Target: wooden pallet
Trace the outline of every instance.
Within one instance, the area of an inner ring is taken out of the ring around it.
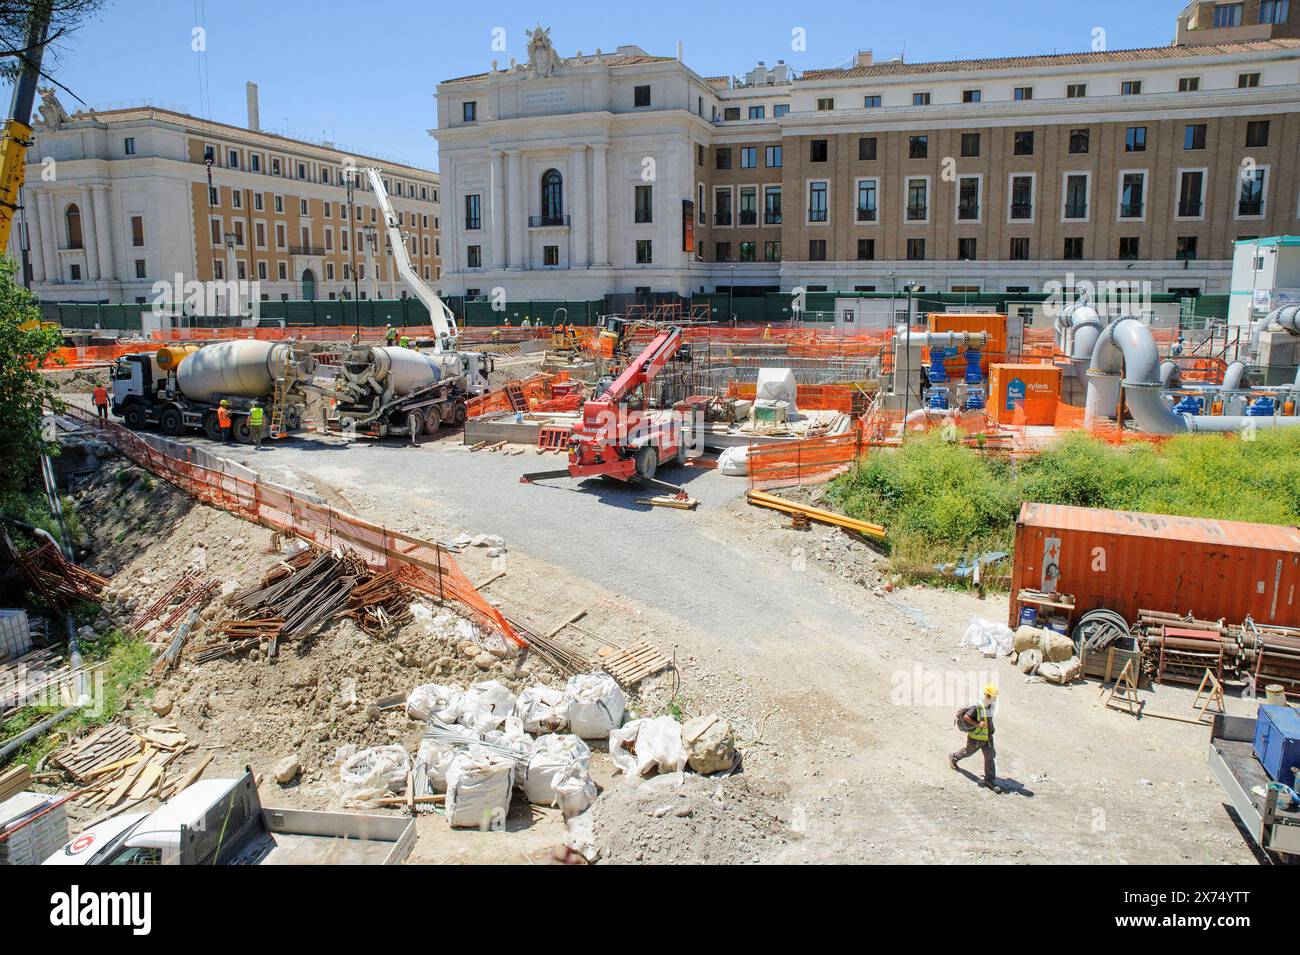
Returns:
[[[660,672],[672,665],[672,659],[660,649],[644,642],[639,642],[615,652],[601,661],[602,668],[622,686],[630,687],[644,679]]]
[[[105,768],[139,755],[143,746],[141,739],[120,725],[111,724],[98,731],[61,749],[51,757],[51,761],[65,770],[79,783],[83,783]]]

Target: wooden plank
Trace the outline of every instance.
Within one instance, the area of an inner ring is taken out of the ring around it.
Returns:
[[[157,762],[150,762],[142,771],[130,791],[129,798],[134,799],[141,799],[150,793],[163,775],[163,766]]]
[[[214,754],[208,753],[199,763],[186,774],[176,786],[174,790],[177,793],[182,792],[195,782],[201,775],[214,758]]]

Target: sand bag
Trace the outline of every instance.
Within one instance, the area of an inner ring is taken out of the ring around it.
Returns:
[[[719,473],[729,476],[746,476],[748,472],[748,447],[734,447],[725,449],[719,454],[715,468]]]
[[[401,745],[388,745],[369,748],[355,753],[340,766],[340,783],[344,805],[365,805],[391,793],[399,794],[405,791],[406,781],[411,765],[409,755]]]
[[[1041,647],[1044,661],[1055,663],[1061,663],[1070,659],[1074,654],[1074,648],[1072,640],[1068,637],[1053,631],[1045,631],[1042,638]]]
[[[512,714],[515,703],[515,697],[506,686],[494,680],[489,680],[472,685],[466,693],[458,722],[481,735],[501,727],[506,717]]]
[[[568,726],[568,717],[564,701],[564,691],[544,686],[533,686],[522,691],[516,702],[514,713],[522,719],[524,731],[535,735],[563,732]]]
[[[615,768],[631,776],[644,776],[657,769],[661,773],[681,772],[687,764],[687,753],[682,741],[682,726],[669,715],[655,718],[634,720],[623,727],[610,733],[609,752]]]
[[[413,689],[407,698],[406,711],[409,718],[422,721],[433,717],[445,723],[455,723],[459,717],[464,704],[464,691],[458,686],[444,686],[436,684],[424,684]]]
[[[459,745],[454,741],[448,741],[426,738],[422,740],[417,755],[417,762],[423,765],[430,784],[435,791],[446,792],[446,774],[456,756],[465,751],[467,745],[478,742],[480,737],[470,729],[453,724],[445,727],[449,731],[463,733],[463,743]]]
[[[519,717],[509,716],[504,719],[501,729],[491,731],[484,736],[484,740],[509,749],[517,753],[525,759],[531,754],[535,744],[533,738],[524,731],[523,722]]]
[[[598,790],[587,768],[576,762],[572,762],[556,774],[552,782],[556,794],[555,801],[561,809],[563,817],[567,819],[582,813],[594,803],[598,795]]]
[[[1040,650],[1036,648],[1031,648],[1023,651],[1018,655],[1017,665],[1020,671],[1028,675],[1032,675],[1037,672],[1042,662],[1042,654]]]
[[[571,731],[582,739],[599,739],[607,737],[612,731],[621,725],[625,710],[625,696],[613,677],[603,673],[576,674],[568,680],[565,691],[566,708]]]
[[[574,762],[584,770],[589,769],[591,757],[590,748],[579,738],[571,734],[550,734],[537,738],[532,754],[522,772],[522,784],[526,797],[535,804],[554,805],[557,797],[555,779]]]
[[[1014,631],[1014,649],[1018,654],[1030,649],[1040,649],[1043,631],[1038,628],[1026,625],[1021,625]]]
[[[454,759],[447,773],[446,815],[450,826],[460,828],[478,828],[484,831],[503,828],[509,809],[514,769],[513,761],[481,749],[471,748]]]

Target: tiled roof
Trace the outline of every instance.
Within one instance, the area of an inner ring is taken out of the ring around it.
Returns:
[[[1279,38],[1270,40],[1191,46],[1173,46],[1111,51],[944,61],[917,63],[885,62],[864,66],[836,69],[804,70],[802,80],[867,78],[917,74],[978,71],[1060,66],[1070,66],[1152,60],[1172,60],[1238,54],[1262,53],[1283,50],[1300,50],[1300,39]]]
[[[200,118],[187,114],[157,107],[136,107],[114,110],[95,111],[94,119],[101,122],[128,123],[155,120],[170,122],[200,133],[206,132],[218,137],[247,139],[254,138],[277,141],[296,150],[336,160],[342,157],[371,160],[390,170],[403,169],[426,177],[438,175],[436,171],[376,156],[370,156],[340,148],[333,148],[268,132]],[[77,116],[74,121],[91,118],[88,116]]]
[[[654,56],[646,54],[602,54],[599,58],[600,62],[607,66],[614,67],[621,67],[663,62],[674,61],[676,57]],[[447,79],[441,82],[447,84],[472,81],[485,78],[493,74],[486,72]],[[581,56],[581,61],[583,65],[594,63],[597,59],[595,54]]]

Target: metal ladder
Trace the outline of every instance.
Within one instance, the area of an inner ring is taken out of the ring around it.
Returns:
[[[292,348],[285,348],[280,352],[276,370],[274,391],[270,411],[270,417],[269,436],[273,439],[278,439],[284,435],[285,409],[289,387],[289,369],[292,363]]]

